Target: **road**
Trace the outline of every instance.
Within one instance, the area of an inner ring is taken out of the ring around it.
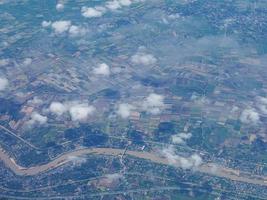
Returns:
[[[42,165],[38,165],[33,167],[25,168],[17,164],[14,159],[8,156],[8,155],[4,150],[0,148],[0,158],[8,168],[9,168],[16,174],[22,176],[30,176],[34,175],[54,169],[67,163],[71,161],[71,157],[77,157],[88,154],[104,155],[113,156],[118,156],[123,154],[125,150],[124,149],[106,148],[89,148],[81,149],[66,153],[61,155],[48,163]],[[267,177],[255,176],[240,172],[236,170],[217,165],[214,171],[214,163],[204,163],[196,169],[196,171],[210,175],[225,178],[234,181],[260,185],[267,186]],[[167,159],[155,153],[151,152],[140,151],[136,151],[126,150],[125,155],[134,157],[136,158],[148,160],[155,163],[166,165],[170,165]]]
[[[1,129],[7,133],[13,136],[19,140],[23,142],[30,147],[36,150],[40,150],[40,149],[27,141],[21,137],[17,135],[17,134],[12,131],[1,125],[0,124],[0,129]]]
[[[87,199],[90,197],[99,197],[117,195],[121,195],[137,193],[157,192],[160,191],[173,191],[178,190],[178,191],[183,189],[184,190],[190,190],[191,188],[190,189],[186,188],[174,187],[166,186],[168,187],[157,187],[146,189],[133,189],[121,191],[116,191],[100,192],[91,194],[81,195],[63,196],[43,197],[21,197],[8,195],[4,195],[0,194],[0,198],[1,197],[8,199],[25,200],[33,199],[36,200],[60,199],[64,200],[65,199]],[[201,189],[198,189],[198,191],[207,192]],[[218,194],[215,192],[210,192],[213,194]],[[229,200],[232,199],[230,196]]]

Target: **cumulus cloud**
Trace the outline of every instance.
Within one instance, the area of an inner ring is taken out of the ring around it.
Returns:
[[[106,2],[106,5],[105,5],[108,9],[112,10],[116,10],[120,8],[121,8],[121,3],[120,5],[119,1],[115,0],[111,1]]]
[[[119,0],[120,5],[125,6],[130,6],[132,3],[132,1],[130,0]]]
[[[172,135],[171,139],[172,141],[172,143],[177,144],[184,144],[185,142],[185,140],[189,139],[193,136],[192,135],[191,133],[178,133],[180,134]]]
[[[43,21],[41,25],[43,25],[41,26],[45,28],[50,26],[51,25],[51,21]]]
[[[144,101],[142,106],[145,111],[155,115],[160,113],[163,109],[164,108],[164,104],[163,99],[164,101],[164,96],[158,94],[152,93],[144,100]]]
[[[71,117],[72,121],[83,121],[87,119],[90,115],[94,113],[96,107],[88,105],[87,103],[73,102],[66,102],[62,103],[56,101],[51,103],[48,109],[51,113],[55,114],[58,116],[60,116],[66,113],[68,113]]]
[[[69,29],[69,35],[72,37],[77,37],[84,36],[86,34],[87,30],[84,28],[79,26],[73,25],[71,25]]]
[[[123,104],[119,104],[117,112],[117,114],[121,117],[125,119],[129,117],[132,109],[135,108],[131,105],[126,103],[121,103]]]
[[[183,157],[175,153],[175,149],[171,146],[162,150],[162,155],[168,160],[169,164],[174,166],[176,167],[180,167],[183,169],[191,169],[199,167],[203,162],[201,157],[197,154],[192,154],[191,156],[187,157]]]
[[[65,20],[61,20],[63,21],[56,21],[52,23],[51,21],[43,21],[42,24],[43,27],[51,27],[56,34],[59,35],[68,32],[69,36],[72,37],[80,37],[85,35],[88,31],[87,29],[81,26],[73,25],[72,25],[71,21]]]
[[[67,108],[63,103],[57,102],[52,102],[49,107],[50,112],[51,112],[59,116],[65,113],[65,111],[66,113],[68,109]]]
[[[8,79],[7,79],[4,77],[0,77],[0,91],[2,91],[6,89],[8,87],[9,83]]]
[[[153,65],[157,62],[157,59],[151,54],[147,54],[143,52],[139,52],[137,53],[131,57],[131,62],[135,64],[146,65],[144,66]]]
[[[0,59],[0,67],[3,66],[5,66],[9,64],[9,59]]]
[[[81,10],[82,16],[86,17],[87,18],[92,18],[101,17],[106,11],[107,10],[103,7],[100,7],[102,6],[91,8],[93,7],[87,7],[83,6]]]
[[[71,162],[73,165],[77,166],[78,165],[79,166],[87,161],[86,157],[76,156],[68,156],[67,159],[67,161]]]
[[[32,63],[32,59],[30,58],[25,58],[22,64],[25,66],[27,66],[31,64]]]
[[[110,184],[123,178],[123,175],[119,173],[115,173],[113,174],[109,174],[105,175],[105,181],[109,184]]]
[[[80,104],[75,104],[71,106],[70,105],[69,111],[71,118],[74,121],[83,121],[87,119],[88,117],[94,113],[95,109],[93,106],[89,106],[88,104],[82,103]]]
[[[34,98],[28,101],[28,103],[32,104],[39,105],[43,104],[43,100],[38,97],[35,96]]]
[[[102,63],[100,64],[95,68],[93,69],[93,73],[97,75],[108,76],[110,75],[110,68],[106,63]]]
[[[254,125],[258,123],[260,119],[259,116],[259,115],[255,110],[250,108],[251,109],[247,109],[243,110],[243,111],[240,116],[240,121],[245,124],[250,124]]]
[[[257,104],[256,105],[258,109],[259,109],[262,114],[267,114],[267,98],[265,97],[257,97],[256,100]]]
[[[40,114],[36,112],[34,112],[31,114],[31,118],[28,122],[28,125],[40,124],[41,125],[46,123],[47,121],[47,117]]]
[[[58,2],[56,5],[56,10],[59,11],[63,11],[65,6],[64,7],[64,3],[62,2]]]
[[[71,21],[66,20],[62,20],[60,21],[56,21],[51,24],[52,29],[53,29],[56,34],[61,34],[67,31],[68,31],[71,26]]]
[[[257,101],[264,104],[267,104],[267,98],[265,97],[258,96],[257,98],[256,96]]]
[[[105,4],[105,6],[87,7],[82,7],[81,12],[82,16],[86,17],[87,18],[93,18],[100,17],[108,11],[108,10],[113,11],[114,11],[126,6],[130,6],[131,5],[133,1],[131,0],[113,0],[111,1],[107,1]],[[136,2],[138,2],[137,0]]]
[[[192,162],[194,167],[196,167],[200,166],[203,162],[202,158],[197,154],[195,153],[191,155],[190,158],[191,162]]]

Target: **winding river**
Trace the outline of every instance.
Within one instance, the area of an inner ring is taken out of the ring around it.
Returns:
[[[124,155],[123,154],[137,158],[142,159],[148,160],[155,163],[166,165],[171,165],[166,158],[163,157],[154,153],[142,151],[133,151],[129,150],[125,151],[124,149],[106,148],[91,148],[81,149],[66,153],[61,155],[48,163],[27,168],[18,165],[14,159],[9,156],[4,150],[0,148],[0,159],[4,162],[5,166],[12,170],[16,175],[25,176],[30,176],[37,175],[44,172],[54,169],[67,163],[71,161],[70,157],[76,157],[88,154],[92,154],[114,156]],[[267,186],[267,177],[262,176],[250,175],[246,173],[240,172],[237,170],[226,168],[222,166],[211,163],[204,163],[195,170],[202,173],[213,176],[229,179],[229,180],[258,185]]]

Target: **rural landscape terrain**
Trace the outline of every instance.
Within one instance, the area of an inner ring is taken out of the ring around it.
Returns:
[[[33,200],[79,199],[106,200],[267,200],[267,1],[263,0],[56,0],[0,0],[0,200]]]

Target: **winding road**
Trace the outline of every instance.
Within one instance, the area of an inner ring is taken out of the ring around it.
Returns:
[[[133,151],[129,150],[125,151],[124,149],[106,148],[89,148],[81,149],[70,152],[63,154],[51,161],[45,164],[27,168],[18,165],[13,158],[9,157],[7,153],[2,149],[0,147],[0,158],[8,168],[9,168],[16,174],[22,176],[30,176],[37,175],[43,172],[51,170],[70,162],[72,157],[78,157],[83,155],[92,154],[113,156],[128,155],[136,158],[148,160],[155,163],[166,165],[171,165],[166,158],[151,152],[139,151]],[[210,163],[205,163],[195,169],[196,171],[213,176],[224,178],[234,181],[265,186],[267,186],[267,177],[250,175],[246,173],[240,172],[237,170],[232,169]],[[216,166],[216,169],[213,167]]]

